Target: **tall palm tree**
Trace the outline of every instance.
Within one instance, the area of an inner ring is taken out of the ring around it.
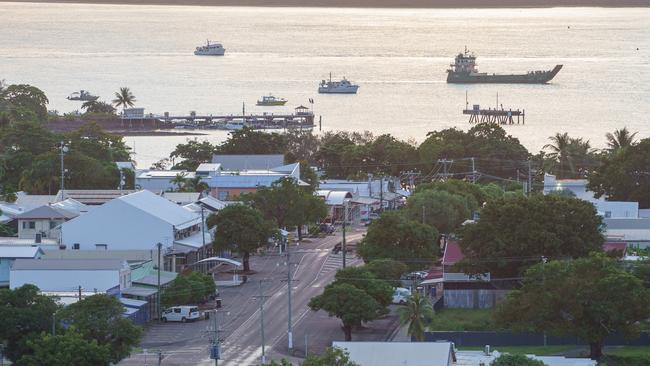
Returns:
[[[176,185],[179,192],[183,191],[187,183],[186,174],[186,173],[182,172],[184,173],[179,173],[169,182]]]
[[[638,132],[630,133],[626,126],[625,128],[615,130],[613,133],[606,133],[607,145],[608,146],[607,150],[610,152],[614,152],[622,148],[634,145],[636,143],[635,138]]]
[[[422,296],[416,291],[408,300],[405,307],[399,309],[398,312],[401,324],[404,325],[408,324],[407,334],[419,341],[424,341],[424,334],[427,322],[434,316],[434,310],[432,305],[428,298],[423,296]]]
[[[552,143],[544,145],[542,149],[547,149],[551,151],[547,155],[550,159],[559,163],[559,168],[560,172],[563,172],[567,163],[569,159],[570,153],[571,138],[569,137],[568,133],[557,133],[553,136],[549,137]]]
[[[137,100],[128,87],[121,87],[119,91],[115,93],[115,99],[111,102],[117,107],[121,106],[124,110],[128,107],[132,107]]]

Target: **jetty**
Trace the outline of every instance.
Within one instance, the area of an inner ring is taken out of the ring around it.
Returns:
[[[307,107],[301,105],[294,109],[294,113],[288,114],[275,114],[271,113],[253,114],[246,114],[244,105],[242,109],[242,113],[237,115],[209,114],[198,114],[193,111],[186,115],[179,114],[177,115],[166,112],[161,115],[145,114],[143,108],[134,108],[126,109],[120,118],[127,123],[137,123],[143,120],[155,120],[159,128],[190,129],[208,129],[237,130],[245,127],[257,130],[272,129],[311,129],[315,127],[315,117],[312,111]],[[319,126],[322,120],[319,116]]]
[[[497,123],[502,125],[511,124],[509,125],[515,124],[515,116],[516,118],[516,124],[525,124],[525,110],[520,110],[504,109],[502,105],[501,108],[495,108],[481,109],[479,104],[475,104],[472,109],[464,109],[462,114],[469,115],[469,124],[480,123]]]

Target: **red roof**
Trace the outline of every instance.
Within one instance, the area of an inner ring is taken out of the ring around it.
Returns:
[[[463,259],[464,257],[458,242],[454,240],[448,240],[445,248],[443,256],[442,263],[445,266],[449,265],[453,265]]]

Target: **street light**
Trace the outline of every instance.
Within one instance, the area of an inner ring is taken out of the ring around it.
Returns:
[[[65,175],[64,162],[64,156],[69,150],[69,148],[65,145],[64,141],[60,141],[59,150],[60,148],[60,162],[61,178],[60,182],[61,198],[63,201],[64,197],[64,179]]]

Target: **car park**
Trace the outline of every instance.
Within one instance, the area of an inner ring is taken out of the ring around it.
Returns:
[[[161,320],[164,322],[181,322],[194,321],[200,319],[200,314],[199,310],[197,306],[175,306],[164,310],[161,316]]]

